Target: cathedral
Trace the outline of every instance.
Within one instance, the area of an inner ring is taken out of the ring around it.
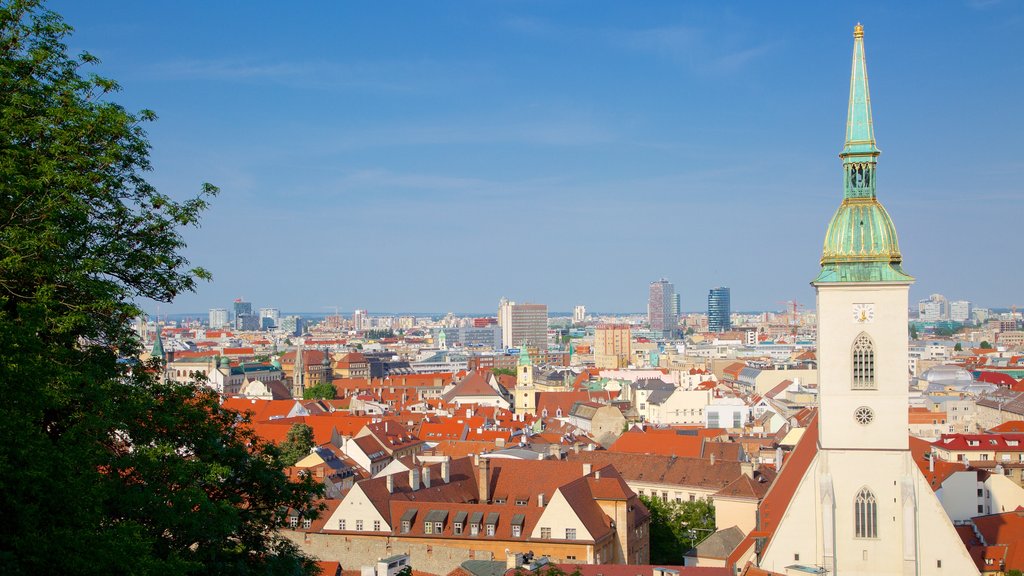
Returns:
[[[818,318],[819,410],[817,418],[786,462],[759,510],[757,529],[751,534],[750,558],[761,570],[781,574],[878,575],[975,575],[979,573],[948,517],[910,454],[908,436],[908,297],[913,278],[903,270],[895,226],[877,196],[877,161],[880,153],[874,138],[862,25],[854,28],[854,47],[845,142],[842,152],[843,198],[825,234],[820,272],[812,283],[816,290]]]

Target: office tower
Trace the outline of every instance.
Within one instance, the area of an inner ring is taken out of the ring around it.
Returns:
[[[209,328],[214,329],[223,328],[229,324],[229,314],[227,309],[221,308],[211,308],[209,311]]]
[[[718,287],[710,290],[708,298],[708,330],[711,332],[724,332],[731,330],[731,321],[730,316],[731,312],[730,291],[729,287]]]
[[[958,301],[953,301],[949,302],[949,319],[958,322],[967,322],[971,319],[973,312],[973,304],[969,301],[962,300]]]
[[[947,300],[942,294],[932,294],[928,299],[920,300],[918,304],[919,320],[929,322],[949,320],[949,308]]]
[[[280,309],[267,307],[259,309],[259,316],[262,329],[276,328],[280,320]]]
[[[280,319],[279,328],[286,333],[295,336],[302,335],[305,331],[306,323],[304,318],[296,315],[288,315],[290,316],[285,316]]]
[[[671,337],[679,321],[673,313],[673,302],[675,291],[673,284],[663,278],[650,284],[648,306],[649,324],[652,331],[664,337]]]
[[[597,327],[595,331],[594,358],[596,368],[616,369],[625,368],[629,366],[631,354],[631,333],[630,326],[626,324],[605,324]]]
[[[586,307],[583,305],[575,305],[573,312],[573,324],[583,324],[586,319]]]
[[[234,300],[233,305],[233,317],[237,319],[238,316],[244,314],[253,314],[252,302],[243,301],[241,298]]]
[[[672,306],[671,308],[673,317],[675,318],[677,324],[682,315],[681,304],[681,295],[677,292],[672,293]]]
[[[245,331],[253,331],[260,330],[261,326],[261,321],[258,315],[251,313],[243,313],[236,316],[234,326],[236,330]]]
[[[915,280],[904,272],[894,224],[876,197],[876,162],[880,153],[874,141],[863,53],[863,27],[856,28],[846,140],[841,156],[844,174],[843,199],[827,229],[818,277],[812,282],[817,294],[819,379],[819,412],[797,447],[784,462],[781,473],[760,506],[755,534],[763,534],[756,559],[760,568],[774,573],[847,575],[978,574],[978,570],[909,447],[908,434],[909,393],[907,383],[909,286]]]
[[[503,297],[499,303],[498,322],[502,329],[502,344],[507,347],[517,347],[525,345],[543,351],[547,351],[547,329],[548,311],[546,305],[527,303],[518,304]]]

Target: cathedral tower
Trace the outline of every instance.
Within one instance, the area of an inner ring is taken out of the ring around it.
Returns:
[[[878,150],[874,137],[862,25],[854,29],[854,47],[845,142],[841,155],[843,200],[828,225],[818,275],[812,283],[817,293],[819,382],[819,409],[816,421],[783,466],[779,476],[760,506],[757,537],[762,541],[757,564],[773,572],[864,575],[978,574],[975,565],[908,448],[908,295],[913,278],[903,271],[895,226],[876,196]]]

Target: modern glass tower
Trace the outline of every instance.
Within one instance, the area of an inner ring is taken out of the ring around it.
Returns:
[[[710,332],[724,332],[731,329],[731,323],[730,316],[731,312],[730,291],[729,287],[718,287],[710,290],[708,298],[708,328]]]

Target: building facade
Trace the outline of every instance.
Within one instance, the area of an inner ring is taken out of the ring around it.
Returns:
[[[509,347],[527,346],[542,351],[547,350],[548,307],[544,304],[518,303],[502,298],[499,304],[498,323],[501,327],[501,339],[504,346]]]
[[[211,308],[209,311],[209,328],[213,329],[222,328],[229,325],[229,315],[227,309],[221,308]]]
[[[727,287],[718,287],[710,290],[708,297],[708,331],[713,332],[725,332],[731,330],[731,300],[730,289]]]
[[[663,278],[650,284],[649,288],[648,311],[649,323],[651,331],[665,337],[670,337],[677,326],[678,318],[673,312],[675,299],[675,289],[673,284]]]
[[[629,324],[605,324],[597,327],[595,331],[595,342],[593,351],[596,368],[618,369],[628,367],[631,355],[631,330]]]

